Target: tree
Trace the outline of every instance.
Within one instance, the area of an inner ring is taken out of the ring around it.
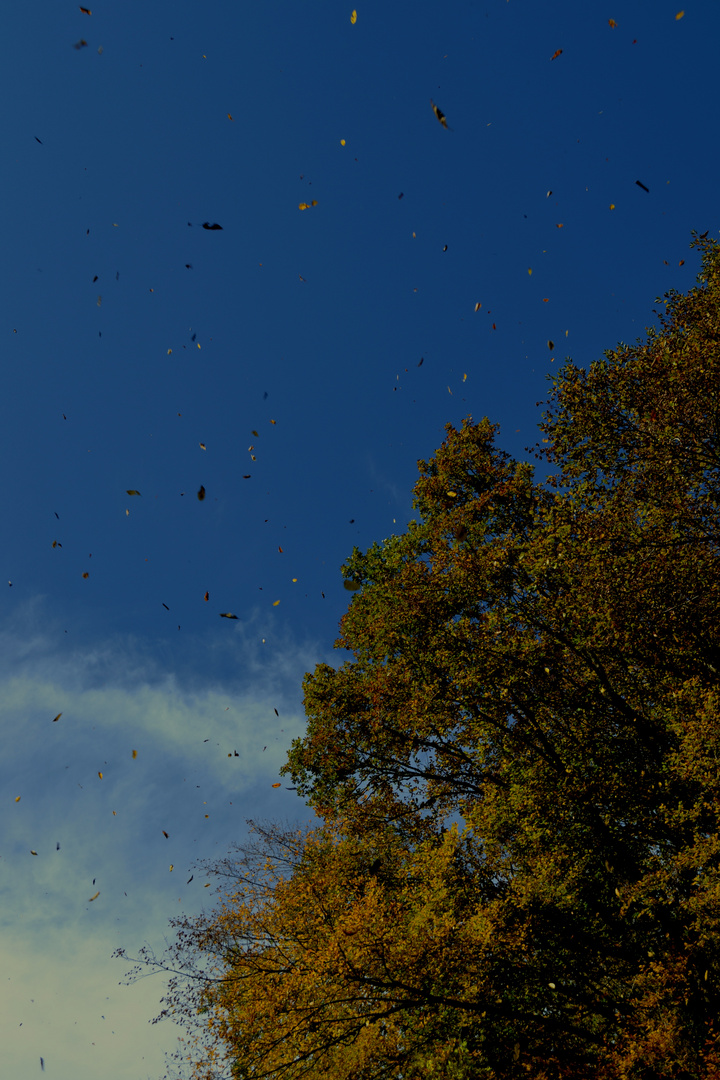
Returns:
[[[568,362],[553,382],[537,454],[556,471],[540,484],[531,469],[495,447],[496,428],[486,420],[451,428],[433,459],[419,463],[414,519],[405,532],[351,555],[342,573],[357,585],[336,645],[352,656],[337,668],[321,664],[304,681],[307,734],[293,744],[284,769],[321,818],[318,829],[298,840],[287,877],[268,880],[261,895],[235,891],[207,921],[185,927],[187,945],[216,950],[220,982],[202,984],[204,1008],[239,1077],[409,1078],[430,1075],[500,1078],[519,1076],[644,1080],[661,1076],[702,1080],[720,1077],[720,1039],[713,1025],[720,1012],[720,787],[718,506],[720,481],[720,250],[712,240],[696,238],[703,262],[699,283],[688,295],[668,294],[659,327],[634,346],[621,345],[585,371]]]

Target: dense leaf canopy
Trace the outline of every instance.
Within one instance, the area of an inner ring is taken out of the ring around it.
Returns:
[[[709,1078],[720,1077],[720,1040],[713,1025],[720,1012],[720,696],[720,549],[720,248],[698,237],[704,265],[697,289],[665,297],[658,328],[634,346],[622,345],[586,370],[568,362],[552,384],[537,454],[554,470],[545,482],[495,446],[496,428],[487,420],[452,429],[431,461],[419,463],[414,519],[405,532],[351,555],[342,572],[356,586],[337,644],[351,656],[337,668],[321,664],[304,681],[307,735],[293,744],[284,771],[317,811],[320,824],[307,834],[266,826],[255,845],[221,867],[226,885],[219,908],[199,920],[180,920],[176,958],[187,973],[193,956],[213,960],[193,992],[176,979],[167,1008],[183,1021],[202,1007],[202,1022],[189,1052],[196,1077],[381,1078],[442,1077]]]

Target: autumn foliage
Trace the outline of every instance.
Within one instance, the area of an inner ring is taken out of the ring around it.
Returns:
[[[292,745],[284,771],[318,813],[318,827],[306,831],[260,826],[255,842],[216,867],[221,883],[219,905],[200,919],[176,920],[175,969],[165,1011],[195,1029],[182,1049],[197,1080],[219,1077],[353,1080],[523,1077],[607,1080],[720,1079],[720,573],[720,248],[698,237],[704,268],[694,291],[666,296],[658,328],[634,346],[622,345],[584,371],[568,361],[552,384],[536,453],[548,462],[552,476],[538,484],[530,464],[515,461],[495,446],[496,428],[486,420],[451,428],[432,460],[419,463],[414,519],[405,532],[350,555],[342,574],[357,585],[336,646],[349,655],[337,668],[321,664],[304,681],[307,734]]]

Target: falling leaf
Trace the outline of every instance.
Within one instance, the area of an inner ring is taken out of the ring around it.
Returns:
[[[679,261],[679,266],[680,266],[684,265],[685,260],[684,259]]]
[[[201,228],[211,231],[222,231],[223,227],[217,223],[210,224],[209,222],[204,222]]]
[[[169,611],[170,610],[168,606],[163,601],[162,605],[165,609]]]
[[[100,771],[98,771],[98,777],[101,779],[103,779],[103,773]]]
[[[133,760],[137,759],[137,750],[133,749],[132,752],[132,756]]]
[[[81,6],[80,7],[80,11],[85,14],[89,16],[92,14],[91,10],[85,7]]]
[[[431,99],[430,103],[435,114],[438,120],[445,129],[448,129],[447,121],[444,113],[435,104]]]
[[[560,229],[564,227],[563,223],[558,223],[557,225],[556,223],[556,228]]]
[[[21,796],[18,796],[14,798],[16,803],[20,801],[21,800]]]
[[[84,47],[87,47],[88,44],[86,40],[82,39],[76,43],[75,42],[73,46],[77,51]]]
[[[685,13],[684,10],[682,10],[677,13],[675,17],[676,21],[682,19]]]
[[[270,419],[270,423],[274,425],[276,425],[277,421],[273,419]]]
[[[102,297],[100,294],[97,299],[97,306],[100,307],[102,303]]]
[[[229,619],[233,619],[237,620],[238,618],[239,617],[234,614],[230,613],[220,613],[220,617],[223,617]]]
[[[355,24],[357,20],[357,14],[356,10],[353,10],[350,17],[351,24]]]
[[[89,897],[89,902],[91,902],[95,900],[100,894],[99,889],[90,899]]]
[[[58,714],[57,715],[53,720],[53,722],[57,722],[60,718],[62,716],[62,712]]]
[[[302,211],[306,210],[310,208],[310,204],[302,202],[300,202],[298,208]]]
[[[277,600],[273,602],[273,606],[277,606],[280,604],[280,600]]]
[[[649,188],[646,187],[641,181],[637,180],[636,181],[636,185],[638,186],[646,192],[649,193]]]
[[[206,444],[200,442],[199,445],[201,449],[206,450]]]
[[[164,830],[162,830],[164,836],[167,840],[169,838],[169,834]]]
[[[204,595],[204,599],[206,602],[209,601],[209,593],[207,590],[206,593]]]
[[[131,496],[141,496],[141,494],[138,490],[132,489],[128,489],[127,488],[126,493]]]
[[[618,24],[617,23],[614,19],[610,18],[608,21],[611,28],[616,28]]]
[[[193,880],[194,879],[194,875],[191,875],[191,877],[186,883],[186,884],[190,884]]]
[[[552,340],[548,340],[547,345],[548,343],[548,348],[552,351],[554,348],[554,343]]]
[[[477,312],[481,309],[482,305],[482,303],[480,302],[476,302],[474,311]]]
[[[197,493],[197,497],[199,501],[204,501],[206,493],[205,489],[202,484]]]
[[[530,268],[528,268],[528,274],[531,275],[532,275],[532,269]]]
[[[281,787],[281,783],[277,782],[278,783],[274,783],[271,785],[273,788],[277,788]]]
[[[553,55],[551,58],[551,61],[555,59],[561,55],[563,51],[562,49],[558,49]]]
[[[342,146],[345,146],[346,144],[346,140],[342,139],[341,138],[340,142]]]
[[[278,546],[278,549],[279,553],[283,553],[283,550],[281,546]]]
[[[31,855],[36,856],[38,855],[37,851],[36,851],[32,849],[30,851]]]
[[[609,208],[612,210],[616,209],[615,208],[615,204],[610,204]]]
[[[89,577],[89,572],[84,572],[82,575],[83,579],[88,579]]]
[[[233,119],[232,115],[228,113],[227,115],[229,120],[233,121]]]

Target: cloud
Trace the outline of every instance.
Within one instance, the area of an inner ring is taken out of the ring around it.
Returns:
[[[72,647],[44,617],[41,602],[29,606],[13,628],[0,627],[0,723],[5,738],[0,768],[3,807],[2,890],[0,968],[13,1005],[3,1018],[3,1052],[9,1075],[33,1075],[43,1055],[48,1073],[58,1080],[134,1080],[161,1072],[163,1051],[173,1049],[178,1031],[168,1024],[147,1025],[161,1008],[162,977],[147,979],[128,988],[118,986],[128,966],[110,956],[119,945],[132,957],[146,941],[161,955],[170,917],[212,903],[213,889],[197,863],[221,858],[246,835],[248,817],[308,820],[311,813],[288,787],[272,788],[291,741],[305,730],[300,698],[302,675],[323,658],[313,646],[275,633],[272,649],[262,645],[263,627],[252,622],[212,640],[189,639],[175,671],[163,657],[162,642],[113,638]]]

